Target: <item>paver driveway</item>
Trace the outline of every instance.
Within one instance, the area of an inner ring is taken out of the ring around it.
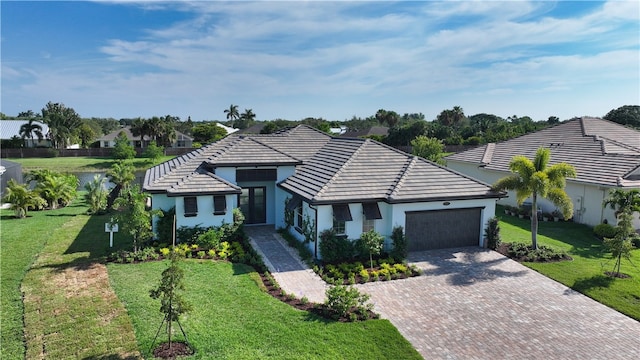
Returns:
[[[398,329],[426,359],[640,359],[640,323],[558,283],[495,252],[478,248],[460,248],[456,249],[436,250],[410,254],[409,261],[423,270],[424,275],[408,279],[357,285],[359,289],[371,295],[376,311],[395,325]],[[270,227],[248,227],[247,231],[283,289],[289,293],[306,296],[315,301],[322,301],[325,285],[318,277],[305,267]]]
[[[358,287],[370,294],[377,310],[385,318],[389,319],[426,359],[640,359],[640,323],[511,260],[495,252],[478,248],[458,248],[409,254],[409,261],[424,270],[423,276],[403,280],[362,284]]]

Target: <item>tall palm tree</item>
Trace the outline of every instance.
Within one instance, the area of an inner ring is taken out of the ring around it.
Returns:
[[[144,148],[145,137],[149,137],[150,131],[150,126],[149,122],[145,119],[137,118],[133,120],[131,127],[131,131],[134,136],[140,136],[140,140],[141,148]]]
[[[640,211],[640,190],[636,189],[625,190],[619,189],[610,190],[608,198],[604,200],[603,206],[608,206],[615,211],[614,212],[617,219],[621,214],[626,213],[630,215],[634,212]]]
[[[18,184],[14,179],[10,179],[7,184],[6,193],[2,200],[7,203],[11,204],[11,208],[14,212],[16,218],[25,218],[29,208],[38,208],[46,204],[45,200],[40,197],[35,191],[29,190],[26,184]]]
[[[538,221],[537,214],[537,205],[538,197],[547,198],[561,210],[565,218],[569,220],[573,215],[573,205],[571,199],[565,191],[566,178],[576,176],[575,168],[571,165],[566,163],[560,163],[548,166],[550,158],[550,149],[541,147],[537,150],[533,161],[522,155],[514,156],[509,165],[512,175],[500,179],[493,185],[493,189],[498,191],[509,190],[516,190],[516,202],[521,205],[525,199],[531,197],[532,201],[531,232],[533,249],[538,249],[537,240]]]
[[[248,121],[249,122],[253,121],[255,119],[256,115],[257,114],[253,113],[252,109],[245,109],[243,113],[240,115],[240,119],[241,118]]]
[[[238,110],[238,106],[236,105],[231,104],[229,108],[224,110],[224,113],[226,113],[226,116],[227,120],[231,120],[232,122],[232,124],[231,124],[233,127],[233,121],[237,119],[239,119],[240,116]]]
[[[29,119],[27,123],[23,124],[20,128],[19,133],[22,139],[27,139],[33,140],[34,134],[40,140],[44,139],[44,134],[42,133],[43,129],[41,125],[37,124],[34,119]]]

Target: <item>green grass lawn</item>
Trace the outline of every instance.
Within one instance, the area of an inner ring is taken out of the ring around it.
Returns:
[[[108,237],[103,228],[108,216],[85,216],[87,207],[78,199],[71,206],[54,211],[30,212],[27,219],[13,220],[11,211],[2,209],[1,214],[2,335],[0,349],[1,359],[139,359],[139,352],[147,353],[162,318],[158,302],[149,297],[149,289],[157,283],[167,263],[117,264],[103,265],[104,256],[113,250],[129,246],[130,240],[116,233],[114,249],[108,248]],[[309,359],[318,358],[396,358],[419,359],[419,355],[387,319],[355,323],[343,323],[326,320],[283,303],[260,290],[258,274],[246,266],[222,262],[185,260],[188,297],[195,309],[183,318],[185,329],[197,352],[192,358],[205,359],[214,357],[234,359],[289,358]]]
[[[294,308],[275,299],[260,289],[258,274],[247,266],[222,262],[186,260],[181,263],[185,271],[185,297],[193,306],[193,311],[186,315],[181,322],[190,342],[196,349],[193,359],[261,359],[270,358],[293,359],[325,359],[332,358],[355,359],[417,359],[422,358],[387,320],[370,320],[365,322],[345,323],[327,320]],[[156,287],[167,262],[150,262],[141,264],[109,264],[108,269],[112,287],[126,306],[133,323],[141,352],[147,355],[163,317],[159,310],[160,302],[149,297],[149,290]],[[160,341],[166,341],[166,336],[162,331]]]
[[[633,250],[631,261],[623,260],[621,272],[630,275],[630,278],[622,279],[608,277],[604,273],[613,269],[614,263],[610,253],[606,252],[601,241],[594,236],[591,227],[571,222],[539,222],[538,240],[539,244],[565,250],[574,260],[569,261],[546,263],[525,263],[523,264],[598,301],[635,319],[640,321],[640,249]],[[531,244],[530,221],[507,215],[499,215],[502,241],[507,242],[515,242]]]
[[[23,172],[39,169],[48,169],[63,172],[82,172],[105,171],[109,169],[116,160],[108,157],[57,157],[55,158],[11,158],[6,160],[13,161],[22,164]],[[141,171],[173,158],[176,156],[163,156],[157,162],[152,162],[148,159],[144,158],[136,158],[132,160],[137,171]]]
[[[25,274],[40,252],[51,238],[54,230],[62,226],[76,215],[86,212],[86,207],[76,201],[71,206],[61,209],[45,212],[29,212],[29,217],[25,219],[13,219],[13,211],[7,210],[0,210],[0,232],[2,236],[0,244],[0,295],[1,350],[2,358],[9,359],[18,359],[23,357],[25,350],[23,342],[23,305],[20,287]]]

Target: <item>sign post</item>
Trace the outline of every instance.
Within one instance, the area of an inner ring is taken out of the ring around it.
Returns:
[[[113,247],[113,234],[116,232],[118,232],[118,224],[105,223],[105,232],[107,232],[109,233],[109,237],[110,247]]]

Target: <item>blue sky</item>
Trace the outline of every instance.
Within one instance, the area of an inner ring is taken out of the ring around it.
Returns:
[[[368,117],[382,108],[400,113],[422,113],[431,121],[441,110],[461,106],[467,115],[485,112],[503,116],[530,116],[536,121],[557,115],[561,120],[583,115],[602,116],[618,106],[640,103],[640,3],[636,1],[555,1],[349,2],[283,1],[244,2],[192,1],[166,2],[106,1],[92,2],[23,2],[1,1],[1,112],[11,116],[27,110],[40,111],[48,101],[65,103],[84,117],[145,117],[171,115],[198,120],[224,120],[223,110],[235,103],[241,111],[251,108],[259,120],[321,117],[330,120],[347,120],[353,116]]]

